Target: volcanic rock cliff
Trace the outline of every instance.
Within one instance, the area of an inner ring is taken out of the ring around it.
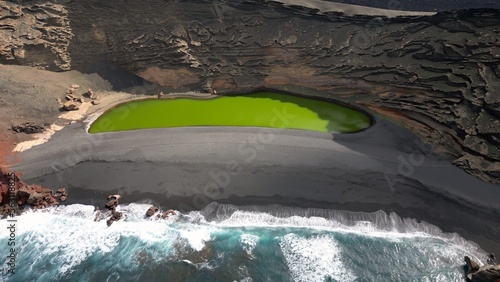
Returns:
[[[102,0],[54,1],[4,1],[0,3],[0,62],[4,64],[20,64],[58,71],[73,69],[85,71],[96,69],[103,63],[124,69],[162,87],[190,89],[216,89],[218,93],[242,92],[261,87],[291,89],[306,94],[323,96],[360,106],[404,124],[431,143],[434,150],[454,157],[454,163],[479,178],[500,184],[500,10],[467,10],[444,12],[433,15],[408,15],[396,17],[359,15],[313,9],[273,2],[248,0],[222,1],[187,0],[183,1],[157,1],[153,0],[107,1]]]

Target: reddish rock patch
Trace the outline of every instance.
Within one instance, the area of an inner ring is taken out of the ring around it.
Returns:
[[[0,215],[5,216],[8,211],[13,207],[21,210],[28,206],[36,209],[40,209],[59,204],[59,200],[63,197],[67,197],[67,193],[64,188],[64,193],[59,193],[61,196],[54,195],[52,190],[42,187],[39,185],[29,185],[20,180],[17,174],[12,174],[7,169],[0,168],[0,203],[3,208],[0,211]],[[9,182],[13,181],[14,191],[9,191]],[[11,193],[13,193],[16,201],[13,203],[9,201],[10,199]]]
[[[17,154],[12,151],[15,147],[15,142],[12,137],[8,136],[8,134],[4,134],[0,133],[0,168],[12,165],[19,161],[16,155]]]

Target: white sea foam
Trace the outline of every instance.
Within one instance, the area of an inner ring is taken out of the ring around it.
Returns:
[[[299,227],[348,233],[354,233],[358,235],[364,236],[385,238],[391,240],[395,240],[399,238],[416,237],[429,236],[431,235],[416,228],[408,230],[386,229],[382,229],[371,222],[365,221],[354,222],[348,225],[333,219],[329,219],[314,216],[310,217],[295,216],[285,217],[278,217],[263,212],[243,211],[233,212],[228,218],[216,223],[219,226],[227,226],[236,227],[243,226],[266,227]]]
[[[327,277],[338,281],[354,281],[357,277],[353,274],[351,270],[347,269],[342,261],[341,250],[336,241],[331,236],[323,235],[317,236],[310,238],[304,238],[292,233],[283,237],[279,242],[282,251],[287,263],[291,276],[294,281],[324,281]]]
[[[150,204],[131,204],[118,206],[118,210],[124,213],[124,218],[107,227],[105,220],[94,221],[95,216],[94,207],[87,205],[70,205],[39,211],[26,212],[17,218],[17,234],[23,256],[34,259],[50,257],[52,265],[57,266],[60,274],[70,272],[93,254],[105,254],[114,250],[124,237],[138,238],[148,246],[155,244],[153,258],[157,261],[168,258],[177,242],[196,251],[201,251],[207,243],[228,227],[255,227],[277,228],[286,227],[324,230],[337,233],[379,238],[390,241],[396,241],[396,246],[412,245],[421,257],[428,258],[430,266],[460,265],[464,254],[480,262],[486,254],[476,245],[455,234],[444,233],[438,228],[426,223],[403,219],[394,214],[377,213],[365,215],[354,215],[339,211],[328,211],[324,217],[311,215],[318,212],[274,208],[268,212],[240,210],[236,207],[220,205],[221,211],[217,211],[221,216],[208,216],[203,212],[192,212],[187,216],[179,216],[179,223],[172,220],[146,219],[144,215]],[[305,277],[300,264],[310,265],[318,264],[314,271],[315,275],[335,275],[331,277],[352,277],[350,271],[344,268],[340,258],[340,249],[334,239],[328,235],[309,238],[301,238],[293,234],[277,238],[289,265],[294,268],[294,274],[298,281]],[[240,238],[242,248],[251,256],[259,241],[259,236],[244,233]],[[9,231],[6,227],[7,222],[3,219],[0,223],[0,240],[5,240],[9,235]],[[335,270],[327,269],[327,260],[329,265],[335,265]],[[438,273],[428,277],[432,280],[439,276]],[[396,256],[395,259],[404,260],[405,258]],[[214,267],[208,264],[203,267]]]
[[[399,242],[404,239],[419,238],[432,238],[440,240],[466,253],[480,263],[485,256],[485,252],[476,244],[463,238],[455,233],[446,233],[436,226],[428,223],[410,219],[401,218],[395,213],[387,214],[382,211],[367,213],[314,209],[306,209],[274,206],[270,209],[264,209],[260,212],[261,207],[249,206],[244,209],[231,205],[224,205],[213,203],[207,207],[210,223],[219,227],[262,227],[271,228],[282,227],[305,228],[352,234],[369,237],[382,239],[394,242]],[[322,216],[314,216],[318,214]]]
[[[120,236],[113,228],[107,228],[106,222],[94,222],[92,214],[89,217],[93,219],[85,218],[85,215],[91,207],[82,207],[81,213],[76,212],[75,207],[71,207],[67,208],[70,215],[61,215],[61,210],[54,212],[29,212],[24,214],[18,218],[19,231],[18,236],[25,235],[25,239],[21,248],[21,252],[25,252],[35,256],[41,257],[54,256],[53,263],[59,266],[59,273],[61,274],[66,272],[78,265],[92,254],[97,251],[104,253],[108,252],[118,245]],[[35,249],[27,244],[30,242],[36,242]]]
[[[187,240],[189,243],[190,247],[197,251],[201,251],[205,245],[205,243],[211,240],[211,236],[212,228],[203,227],[199,226],[193,226],[195,225],[192,226],[185,229],[180,229],[179,232],[180,236]]]
[[[117,210],[124,213],[125,219],[113,223],[109,228],[106,224],[106,220],[94,221],[96,214],[93,206],[85,205],[71,205],[48,209],[41,211],[28,211],[17,218],[17,237],[24,236],[20,251],[31,257],[53,257],[52,263],[59,266],[59,275],[69,272],[93,254],[97,252],[103,254],[109,253],[117,247],[122,237],[134,237],[150,244],[161,241],[164,248],[157,250],[158,258],[164,258],[174,241],[185,241],[191,248],[200,251],[203,247],[205,242],[210,240],[210,232],[215,229],[210,226],[203,226],[188,224],[171,227],[168,220],[150,222],[144,218],[145,211],[149,208],[149,205],[140,204],[120,205]],[[9,234],[5,225],[0,231],[0,239],[5,239]],[[0,226],[8,223],[4,220]]]
[[[249,256],[253,257],[253,256],[252,252],[257,245],[259,240],[259,237],[255,235],[249,234],[242,234],[240,237],[241,245],[242,243],[243,248]]]

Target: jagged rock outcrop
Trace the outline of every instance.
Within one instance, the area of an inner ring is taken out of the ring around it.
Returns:
[[[171,210],[164,211],[161,216],[162,219],[166,219],[170,217],[171,216],[177,215],[176,214],[176,212],[174,210],[170,209]]]
[[[406,125],[430,143],[435,151],[453,156],[455,164],[481,179],[500,184],[500,10],[466,10],[440,13],[432,16],[409,16],[390,18],[380,16],[346,15],[336,12],[325,12],[297,6],[286,6],[280,2],[240,0],[226,2],[194,0],[175,2],[140,1],[114,2],[87,0],[83,1],[67,1],[63,4],[24,2],[17,4],[6,2],[11,15],[0,19],[0,24],[8,22],[10,30],[0,29],[6,42],[1,43],[0,61],[33,65],[54,69],[53,58],[60,60],[61,69],[86,69],[103,61],[123,68],[161,86],[175,88],[179,87],[221,93],[243,92],[262,87],[293,89],[311,95],[318,95],[356,104],[397,120]],[[39,33],[29,36],[7,38],[13,33],[22,33],[32,29],[20,23],[35,17],[34,8],[38,14],[60,16],[63,24],[54,27],[53,21],[37,21],[35,27],[54,35],[49,37]],[[47,41],[44,48],[35,53],[40,55],[30,61],[17,60],[13,50],[27,48],[43,40]],[[305,89],[314,89],[323,91],[313,93]]]
[[[73,36],[69,24],[68,13],[64,6],[60,4],[51,3],[50,1],[33,1],[28,3],[20,1],[0,1],[0,63],[28,65],[53,70],[69,70],[71,66],[71,60],[67,50],[71,39]]]
[[[159,208],[155,206],[151,206],[146,212],[146,217],[150,217],[154,215],[158,210]]]
[[[121,219],[123,215],[123,213],[112,210],[111,212],[111,216],[106,222],[108,227],[112,225],[112,223]]]
[[[45,127],[41,125],[39,125],[32,123],[24,123],[24,124],[12,126],[12,130],[17,133],[23,133],[30,134],[41,133],[45,131]]]
[[[478,263],[466,256],[464,259],[466,263],[467,267],[467,281],[474,282],[496,282],[500,281],[500,265],[496,265],[490,264],[480,267]]]
[[[0,169],[0,205],[2,208],[0,211],[0,215],[7,216],[12,208],[17,209],[18,212],[28,206],[37,209],[41,209],[59,204],[58,199],[61,200],[61,194],[56,193],[54,194],[52,190],[45,188],[35,184],[33,185],[29,185],[21,181],[16,175],[11,175],[6,169]],[[64,195],[67,197],[66,189],[60,188],[64,190]],[[9,189],[9,182],[11,187],[13,188]]]
[[[96,215],[95,216],[94,221],[100,221],[104,219],[109,215],[110,216],[106,221],[106,223],[108,227],[112,225],[115,221],[119,221],[123,217],[123,213],[116,210],[118,206],[121,195],[115,194],[113,195],[109,195],[107,198],[107,202],[104,207],[104,211],[101,211],[98,206],[95,206],[95,211]]]
[[[114,195],[110,195],[107,197],[107,201],[108,201],[105,205],[105,210],[109,210],[114,211],[117,207],[119,203],[119,199],[121,198],[121,195],[116,194]]]
[[[74,101],[68,101],[63,104],[62,109],[66,111],[74,111],[79,110],[79,103]]]

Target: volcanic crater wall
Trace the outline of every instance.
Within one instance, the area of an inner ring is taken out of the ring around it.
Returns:
[[[323,95],[342,101],[359,105],[403,123],[426,140],[431,141],[435,150],[453,156],[455,165],[484,180],[500,184],[500,10],[468,10],[444,12],[431,16],[409,16],[388,18],[380,16],[349,16],[336,12],[326,12],[295,6],[286,6],[280,3],[249,0],[221,1],[186,0],[182,1],[128,0],[106,1],[102,0],[54,1],[9,1],[0,3],[0,62],[6,64],[20,64],[61,71],[72,69],[82,70],[105,62],[122,68],[160,86],[216,89],[220,93],[244,91],[261,87],[295,86],[322,91]]]

